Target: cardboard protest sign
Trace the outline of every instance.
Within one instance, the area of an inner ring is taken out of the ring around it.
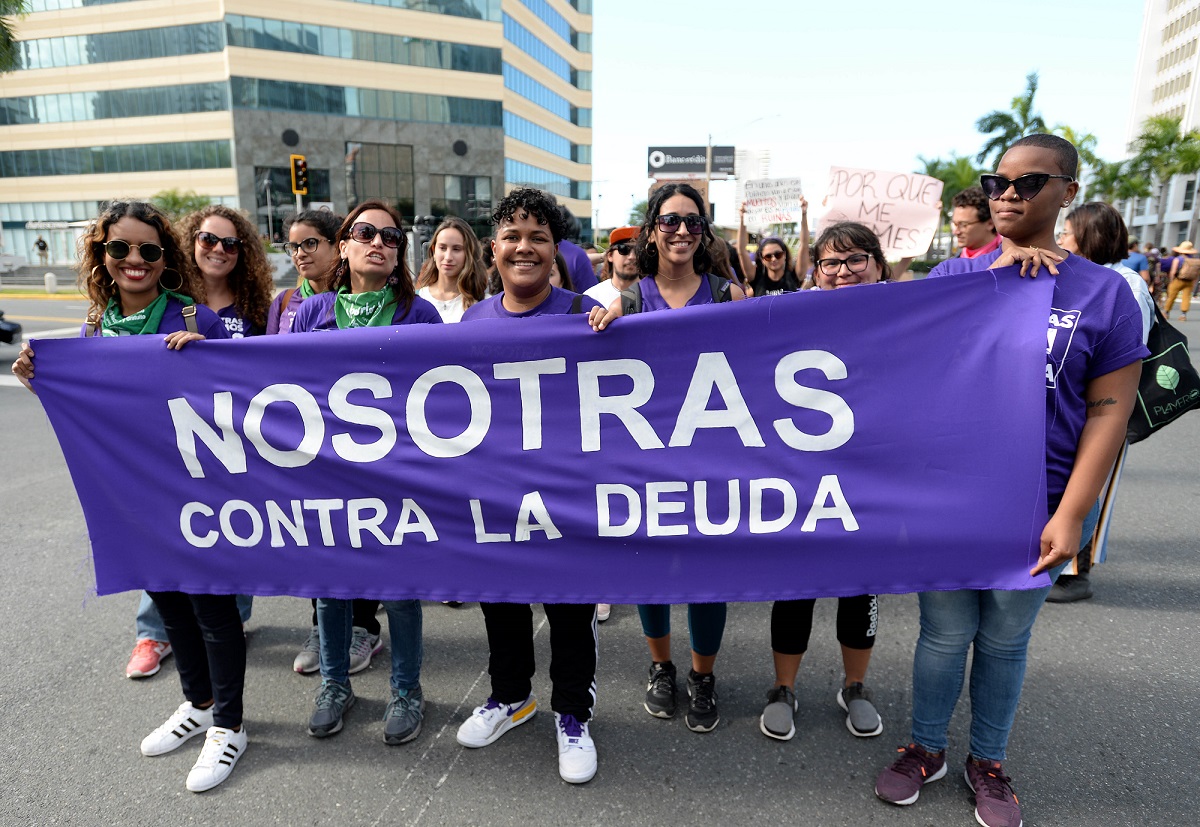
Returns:
[[[780,178],[778,179],[753,179],[745,182],[743,203],[746,209],[746,224],[756,226],[795,222],[801,220],[801,200],[804,196],[800,178]]]
[[[829,225],[841,221],[856,221],[871,227],[879,238],[886,256],[892,261],[924,254],[928,249],[937,230],[943,183],[935,178],[915,173],[901,173],[854,168],[832,167],[824,205],[827,209],[818,226],[818,234]]]

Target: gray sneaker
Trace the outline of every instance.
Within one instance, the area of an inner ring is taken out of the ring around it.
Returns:
[[[387,706],[384,717],[385,726],[383,741],[390,745],[399,745],[415,739],[421,731],[423,719],[424,702],[422,689],[418,685],[415,689],[394,691],[391,702]]]
[[[356,698],[350,685],[324,679],[316,697],[315,709],[309,721],[308,733],[315,737],[326,737],[338,733],[343,727],[343,714],[354,706]]]
[[[349,651],[349,674],[354,674],[364,670],[369,667],[373,656],[382,650],[383,644],[380,636],[372,634],[362,627],[353,627],[353,636]]]
[[[795,736],[794,715],[798,706],[796,698],[791,688],[786,686],[776,686],[768,694],[768,700],[760,719],[760,729],[763,734],[775,739],[784,741],[789,740]]]
[[[302,674],[312,674],[320,669],[319,630],[317,626],[313,626],[311,632],[296,657],[293,664],[293,671]]]
[[[851,733],[859,737],[868,737],[880,735],[884,729],[880,716],[870,699],[870,695],[862,683],[856,682],[838,691],[837,700],[840,707],[847,712],[846,724]]]

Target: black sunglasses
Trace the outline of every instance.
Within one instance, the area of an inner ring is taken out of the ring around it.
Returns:
[[[197,232],[196,240],[205,250],[212,250],[219,242],[225,253],[232,254],[240,251],[241,240],[236,237],[226,237],[222,238],[212,233],[205,231]]]
[[[285,242],[281,245],[285,253],[291,256],[295,256],[302,248],[305,252],[312,253],[316,250],[323,239],[315,237],[309,237],[298,243],[290,242]]]
[[[1028,201],[1034,198],[1052,178],[1073,182],[1075,178],[1065,175],[1041,173],[1029,173],[1014,179],[1010,179],[994,174],[984,174],[980,176],[980,185],[987,198],[994,201],[1000,199],[1010,186],[1014,188],[1016,195],[1022,200]]]
[[[688,233],[694,235],[702,234],[706,225],[705,217],[697,214],[682,216],[675,214],[663,214],[656,217],[656,222],[660,230],[666,233],[676,233],[681,222],[685,225]]]
[[[612,249],[620,255],[629,255],[634,249],[634,243],[630,242],[619,242],[619,243],[612,245]]]
[[[115,260],[123,260],[128,256],[132,247],[136,247],[143,261],[147,263],[153,263],[159,261],[163,255],[163,248],[159,245],[152,243],[144,243],[136,245],[131,245],[127,242],[122,240],[110,240],[103,245],[108,256]]]
[[[760,256],[765,261],[773,261],[784,258],[784,252],[773,252],[771,253],[765,253]]]
[[[391,248],[398,248],[405,237],[400,228],[392,227],[377,228],[373,225],[365,222],[359,222],[352,225],[349,231],[349,236],[354,240],[364,244],[369,244],[378,234],[385,246]]]

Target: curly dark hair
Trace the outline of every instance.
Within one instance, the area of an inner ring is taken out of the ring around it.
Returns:
[[[119,296],[115,283],[105,267],[104,243],[108,240],[109,228],[123,218],[132,218],[152,227],[157,231],[160,245],[163,249],[164,275],[169,269],[180,276],[180,288],[171,291],[198,300],[203,288],[184,265],[185,256],[181,250],[179,240],[166,214],[152,203],[133,200],[116,200],[108,203],[78,241],[79,259],[79,287],[89,300],[89,316],[101,313],[107,308],[109,301]]]
[[[697,245],[693,260],[694,269],[697,274],[708,273],[728,278],[727,272],[716,272],[712,255],[708,246],[714,239],[707,217],[707,209],[703,198],[695,188],[685,183],[669,183],[657,190],[651,197],[646,211],[646,215],[635,244],[635,251],[639,272],[653,276],[658,272],[658,250],[650,239],[664,202],[674,195],[683,195],[694,202],[701,216],[705,216],[702,244]]]
[[[400,242],[397,251],[397,264],[387,279],[386,285],[391,290],[396,301],[403,310],[402,318],[406,317],[411,308],[415,295],[413,280],[407,261],[408,240],[399,212],[383,200],[372,199],[360,203],[347,215],[337,233],[335,242],[340,246],[341,242],[350,240],[350,230],[364,212],[371,210],[379,210],[387,213],[401,232]],[[343,287],[350,288],[351,281],[349,264],[345,258],[338,258],[326,279],[330,291],[336,293]]]
[[[821,232],[811,247],[811,260],[815,263],[819,261],[821,249],[826,248],[835,252],[845,253],[857,248],[871,255],[881,268],[881,281],[887,281],[891,278],[892,270],[884,254],[878,238],[873,230],[865,225],[857,222],[843,221],[831,225]]]
[[[234,296],[234,307],[252,326],[265,328],[274,290],[273,271],[267,259],[258,230],[243,212],[220,204],[213,204],[185,216],[180,223],[179,233],[181,242],[186,251],[185,266],[192,271],[203,291],[203,281],[194,257],[196,238],[205,219],[213,215],[231,221],[241,242],[237,263],[228,276],[229,287]]]
[[[974,208],[976,212],[976,217],[979,222],[991,221],[990,203],[980,186],[972,186],[961,191],[954,196],[951,201],[952,209],[961,207]]]
[[[539,225],[547,225],[556,245],[567,236],[568,228],[556,200],[549,194],[536,188],[518,188],[506,195],[497,205],[492,215],[492,223],[497,226],[506,221],[512,222],[520,213],[534,218]]]

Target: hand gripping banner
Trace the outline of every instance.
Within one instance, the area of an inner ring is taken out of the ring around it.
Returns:
[[[135,589],[301,596],[618,603],[759,600],[971,587],[1027,588],[1047,581],[1029,576],[1046,516],[1044,475],[1045,335],[1052,281],[1019,279],[1011,269],[942,279],[795,294],[619,319],[605,332],[593,333],[582,315],[408,326],[198,343],[170,352],[158,336],[38,341],[36,388],[63,448],[88,524],[99,594]]]

